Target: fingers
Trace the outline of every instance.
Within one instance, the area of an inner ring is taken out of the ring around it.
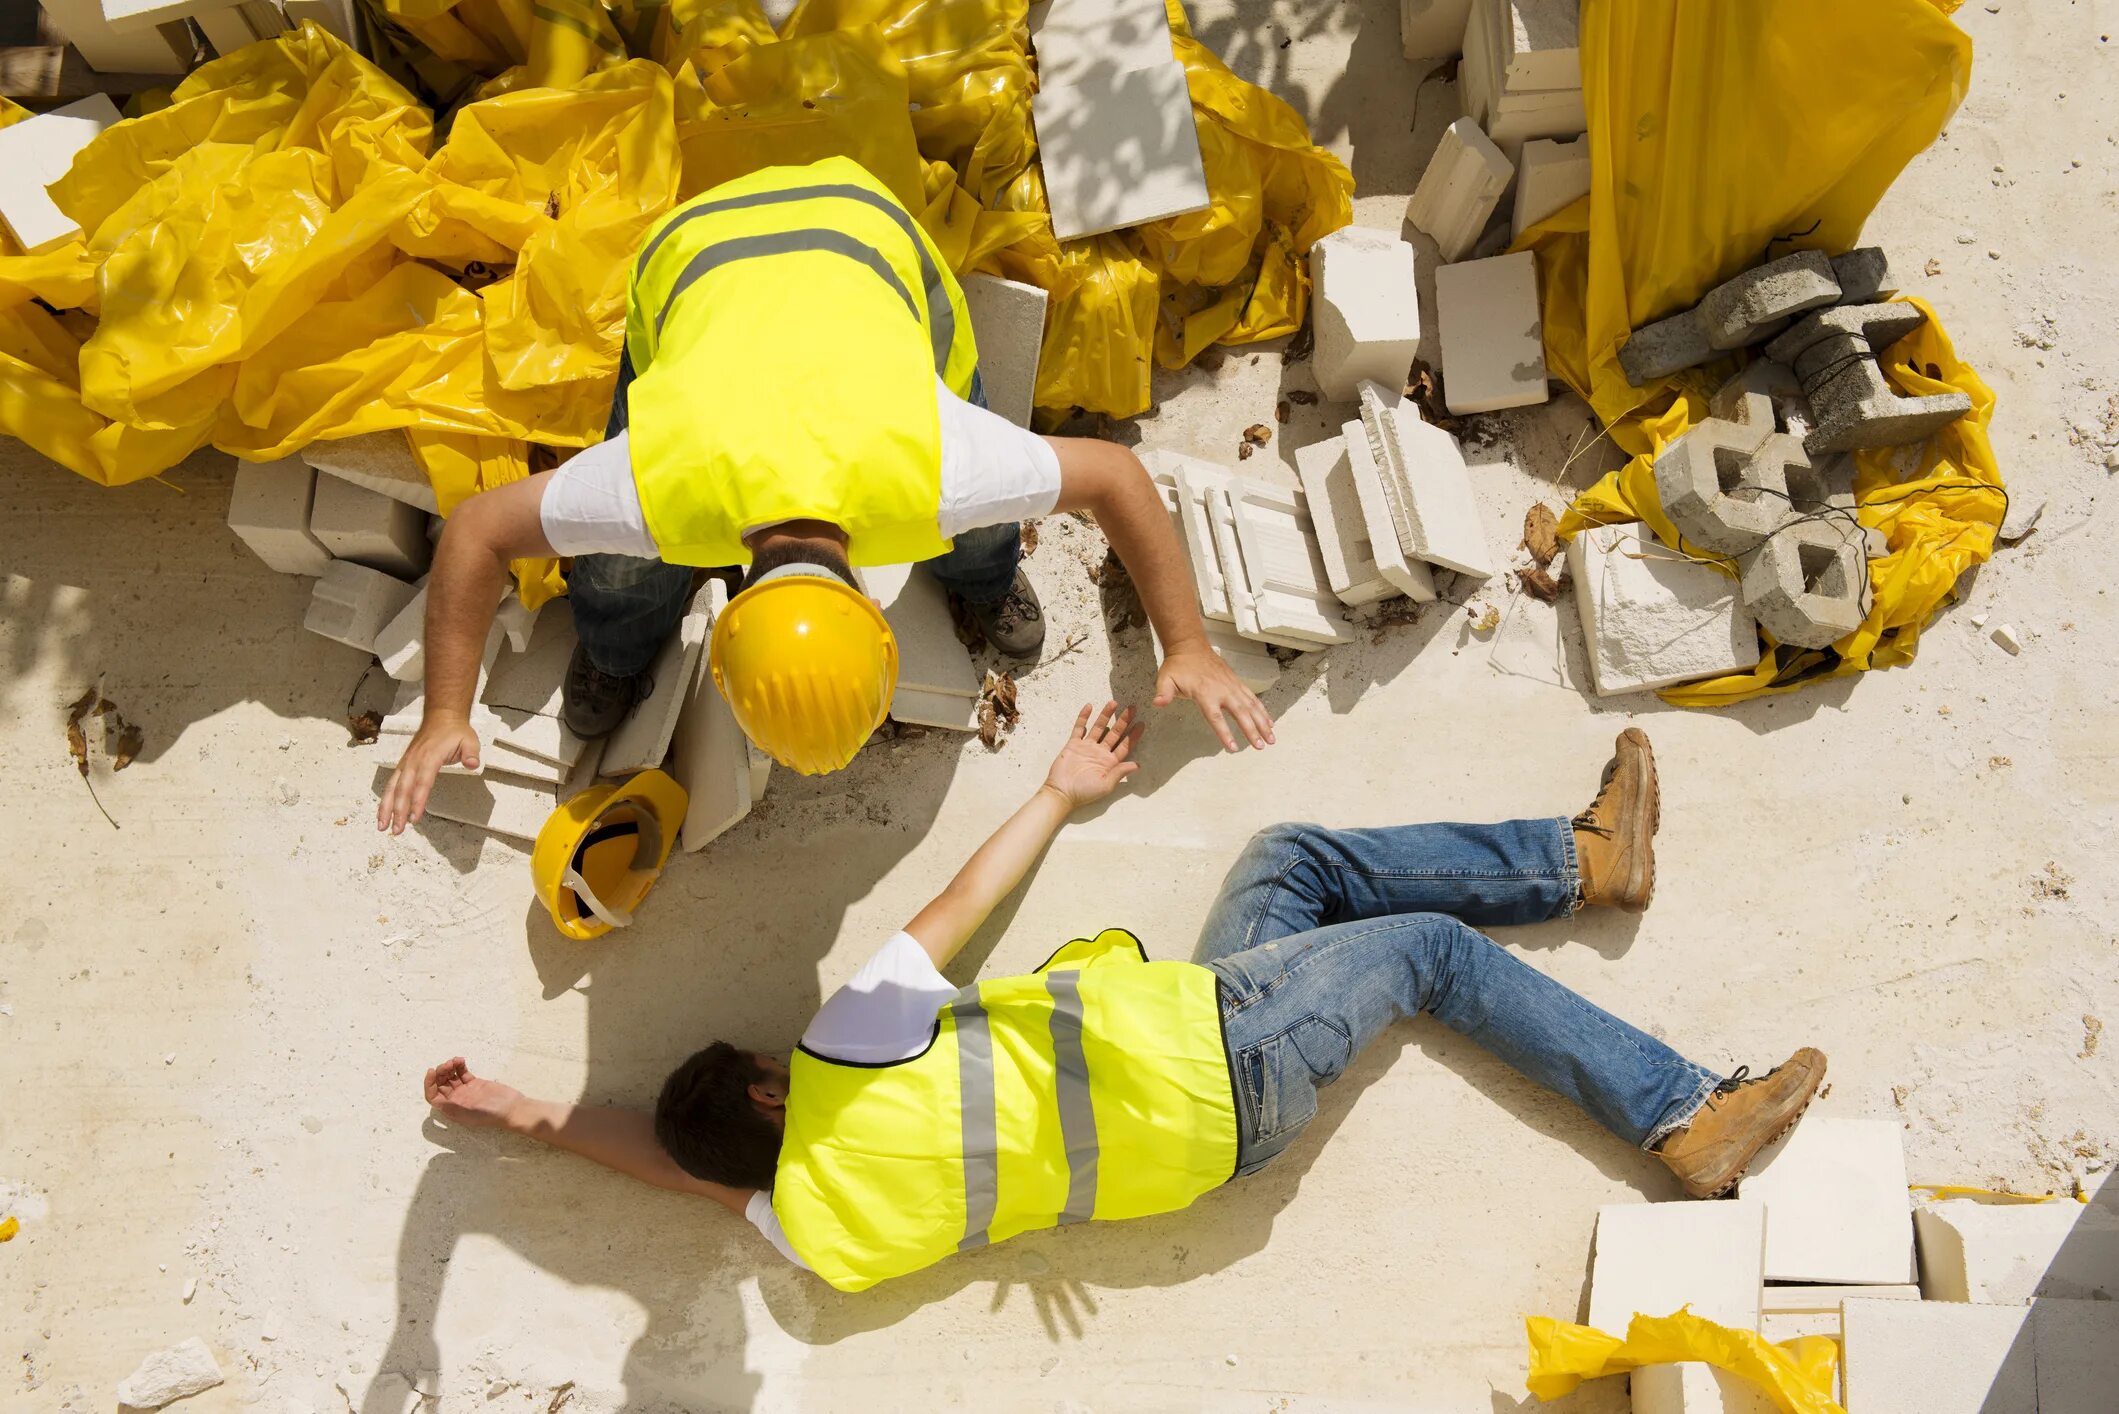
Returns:
[[[1074,728],[1073,735],[1078,738],[1086,738],[1093,707],[1089,704],[1084,704],[1077,715]]]
[[[1239,750],[1237,740],[1224,721],[1222,706],[1217,700],[1210,698],[1195,699],[1197,705],[1221,744],[1223,751],[1232,753]]]
[[[1178,694],[1177,686],[1172,675],[1166,671],[1158,673],[1156,692],[1151,704],[1158,708],[1167,707],[1177,700]]]
[[[1145,723],[1133,724],[1129,725],[1133,709],[1128,708],[1126,714],[1121,719],[1119,733],[1112,747],[1111,756],[1114,762],[1125,762],[1145,729]]]
[[[1115,701],[1108,701],[1097,716],[1093,728],[1086,739],[1098,745],[1104,745],[1113,716],[1119,709]]]
[[[1245,692],[1236,709],[1237,718],[1254,748],[1262,749],[1274,743],[1273,723],[1270,715],[1253,693]]]

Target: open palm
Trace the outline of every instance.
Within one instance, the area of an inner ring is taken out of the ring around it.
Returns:
[[[1046,784],[1068,799],[1072,806],[1079,807],[1103,798],[1140,767],[1128,757],[1142,729],[1133,725],[1133,710],[1129,707],[1122,711],[1115,702],[1107,702],[1092,724],[1093,706],[1084,704],[1065,745],[1048,772]]]

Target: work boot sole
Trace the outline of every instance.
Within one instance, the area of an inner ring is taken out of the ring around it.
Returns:
[[[1742,1152],[1725,1179],[1715,1186],[1696,1185],[1680,1180],[1688,1196],[1697,1199],[1714,1199],[1725,1195],[1742,1179],[1758,1153],[1789,1133],[1800,1120],[1821,1087],[1825,1076],[1827,1063],[1822,1055],[1808,1087],[1793,1103],[1793,1108],[1787,1111],[1784,1122],[1751,1144]]]
[[[1620,734],[1619,742],[1636,744],[1646,767],[1645,780],[1641,786],[1641,803],[1646,808],[1634,810],[1629,821],[1619,822],[1626,833],[1624,844],[1630,870],[1620,897],[1639,901],[1618,904],[1623,912],[1643,913],[1652,901],[1655,882],[1653,839],[1660,827],[1660,798],[1659,783],[1651,742],[1640,728],[1628,728]],[[1639,824],[1644,815],[1647,823],[1644,831]]]

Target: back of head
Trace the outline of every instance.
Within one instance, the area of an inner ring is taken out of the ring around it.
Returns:
[[[858,588],[844,550],[832,540],[820,536],[777,540],[756,553],[743,578],[739,591],[750,589],[770,573],[800,565],[807,573],[832,575],[849,586]]]
[[[734,1187],[772,1188],[782,1140],[781,1129],[757,1110],[748,1087],[770,1079],[749,1054],[719,1040],[687,1059],[667,1077],[654,1108],[654,1129],[658,1141],[679,1167],[696,1178]]]

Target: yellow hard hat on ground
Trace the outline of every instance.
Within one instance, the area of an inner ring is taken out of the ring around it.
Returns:
[[[680,784],[660,770],[646,770],[617,785],[597,785],[564,802],[542,825],[533,848],[532,869],[535,891],[563,935],[579,940],[593,939],[632,922],[632,916],[667,861],[688,806],[688,794]]]
[[[897,645],[887,622],[873,601],[839,579],[805,565],[787,565],[772,572],[735,596],[714,624],[709,653],[711,675],[745,734],[774,760],[804,775],[822,775],[844,767],[885,718],[899,673]]]

